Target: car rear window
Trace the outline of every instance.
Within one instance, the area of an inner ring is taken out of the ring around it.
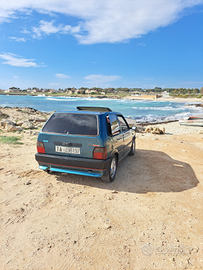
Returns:
[[[63,134],[82,135],[96,136],[98,133],[97,116],[95,115],[84,114],[68,113],[54,113],[45,125],[42,130],[42,132],[46,132]]]

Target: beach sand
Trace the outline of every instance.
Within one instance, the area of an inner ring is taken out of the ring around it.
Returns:
[[[38,169],[38,165],[35,159],[37,136],[33,136],[26,133],[7,133],[2,131],[0,135],[7,136],[19,136],[23,145],[0,144],[0,205],[1,213],[0,222],[1,226],[0,237],[1,248],[0,259],[0,269],[4,270],[11,269],[19,270],[30,269],[89,269],[203,269],[203,232],[202,228],[203,220],[202,208],[203,202],[203,127],[184,127],[176,123],[159,124],[160,129],[165,127],[166,135],[156,135],[149,133],[137,133],[136,146],[136,154],[132,157],[128,156],[119,165],[115,181],[111,183],[103,183],[100,179],[60,173],[48,174]]]
[[[203,97],[201,98],[185,98],[171,97],[173,96],[168,97],[164,97],[156,98],[156,99],[152,97],[149,94],[149,98],[147,99],[146,98],[146,95],[145,98],[144,98],[137,96],[129,96],[125,97],[125,99],[132,100],[149,100],[164,101],[180,102],[189,103],[202,103],[203,101]]]

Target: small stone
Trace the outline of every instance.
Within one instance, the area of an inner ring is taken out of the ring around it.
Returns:
[[[30,185],[31,184],[31,180],[29,180],[25,182],[25,185]]]
[[[22,126],[24,122],[22,121],[21,121],[17,122],[18,127],[19,126]]]
[[[105,227],[107,229],[111,229],[113,227],[111,225],[105,224],[104,228]]]

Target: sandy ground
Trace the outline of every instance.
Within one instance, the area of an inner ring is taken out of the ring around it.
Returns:
[[[203,197],[203,128],[197,127],[181,127],[178,122],[158,125],[166,129],[166,135],[157,135],[142,133],[137,133],[137,149],[134,157],[127,156],[119,165],[115,181],[111,183],[103,183],[100,179],[66,174],[48,174],[38,169],[38,165],[35,159],[37,137],[23,133],[18,135],[24,144],[15,146],[6,144],[0,144],[0,207],[1,211],[0,222],[1,227],[0,234],[1,251],[0,256],[0,269],[28,270],[92,269],[203,269],[203,215],[202,211]],[[16,136],[16,133],[7,133],[1,132],[0,135]]]

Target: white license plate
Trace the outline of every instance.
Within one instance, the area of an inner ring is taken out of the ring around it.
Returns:
[[[63,153],[76,154],[80,154],[80,148],[72,147],[57,146],[55,146],[55,151],[58,152]]]

